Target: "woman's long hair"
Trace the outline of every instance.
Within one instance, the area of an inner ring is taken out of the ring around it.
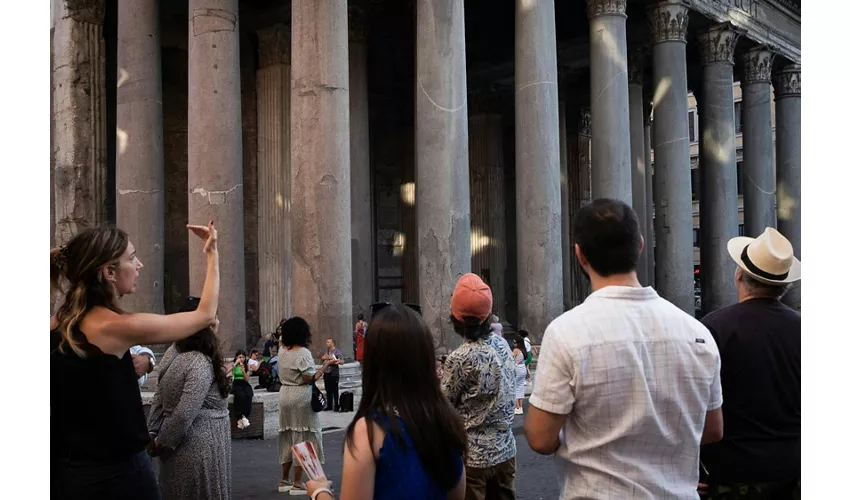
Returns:
[[[206,327],[185,339],[175,342],[175,347],[179,353],[197,351],[205,355],[211,360],[213,368],[214,380],[222,397],[226,399],[230,391],[230,382],[227,376],[222,357],[219,339],[213,331],[211,327]],[[200,299],[196,297],[189,297],[185,305],[180,308],[179,312],[190,312],[197,309]]]
[[[81,358],[87,356],[84,347],[87,341],[77,328],[87,313],[96,307],[104,307],[118,313],[122,312],[117,304],[115,288],[102,277],[101,270],[106,266],[117,265],[129,246],[129,238],[125,231],[112,226],[102,226],[85,230],[76,235],[65,245],[51,250],[51,292],[58,292],[64,295],[64,299],[55,316],[61,336],[60,348],[64,353],[68,347]]]
[[[511,334],[509,341],[511,344],[511,351],[515,348],[520,350],[524,359],[527,358],[527,351],[524,340],[519,334]],[[515,342],[516,343],[516,347],[512,344]]]
[[[371,324],[365,340],[365,353],[362,365],[363,394],[357,412],[347,430],[346,444],[353,449],[353,433],[355,424],[360,417],[365,419],[370,444],[373,439],[373,424],[377,417],[386,418],[389,424],[386,429],[387,437],[406,447],[399,419],[403,422],[414,447],[428,475],[446,492],[457,484],[456,458],[458,453],[466,455],[467,438],[463,421],[441,392],[437,377],[433,338],[422,317],[406,306],[389,306],[380,311]]]

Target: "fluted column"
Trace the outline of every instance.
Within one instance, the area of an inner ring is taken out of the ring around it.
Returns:
[[[302,316],[311,324],[313,331],[334,339],[344,355],[351,355],[352,297],[350,147],[348,2],[337,0],[317,3],[312,0],[292,0],[292,136],[292,193],[293,275],[292,292],[293,312]],[[317,344],[316,353],[324,348]]]
[[[506,251],[506,228],[504,194],[504,161],[502,143],[502,121],[500,115],[493,113],[481,113],[469,116],[470,213],[471,217],[471,271],[480,274],[491,287],[495,312],[501,317],[505,317],[505,276],[507,268]]]
[[[219,232],[220,274],[222,284],[219,303],[220,335],[224,353],[245,347],[245,286],[242,151],[241,91],[240,76],[238,0],[189,0],[188,87],[188,220],[202,225],[214,219]],[[190,293],[200,297],[206,274],[206,259],[202,251],[202,241],[189,237]]]
[[[646,206],[645,210],[646,224],[644,231],[645,244],[644,249],[644,253],[646,258],[647,282],[642,284],[655,287],[655,237],[654,214],[653,181],[652,144],[652,106],[651,101],[645,98],[643,105],[644,146],[645,184],[645,200]]]
[[[774,54],[765,47],[757,47],[750,50],[743,55],[744,77],[742,84],[743,165],[744,230],[746,236],[755,237],[761,234],[766,227],[776,227],[776,178],[774,166],[774,150],[771,113],[771,74]]]
[[[517,251],[519,327],[528,331],[534,341],[539,342],[547,325],[563,311],[562,256],[558,111],[558,99],[556,55],[556,39],[553,0],[541,0],[530,4],[521,0],[516,3],[515,53],[516,69],[515,83],[516,139]]]
[[[736,151],[734,122],[733,61],[738,34],[728,22],[713,27],[701,33],[698,37],[703,73],[701,98],[698,103],[700,120],[699,134],[700,152],[700,229],[701,233],[700,250],[700,271],[702,310],[707,313],[737,302],[737,292],[733,281],[730,277],[734,275],[735,263],[730,259],[726,250],[726,243],[738,234]]]
[[[569,147],[570,137],[568,109],[565,102],[561,100],[558,107],[559,131],[560,174],[561,228],[563,308],[564,312],[575,305],[574,300],[572,273],[573,262],[571,219],[572,215],[571,204],[571,189],[576,180],[570,177],[569,166]]]
[[[656,255],[656,287],[659,294],[686,312],[694,314],[694,300],[693,269],[694,265],[692,234],[693,227],[691,198],[686,44],[688,9],[682,2],[663,0],[650,5],[648,15],[653,41],[655,148],[654,184]]]
[[[257,230],[259,277],[259,319],[262,335],[274,332],[281,319],[291,315],[291,178],[290,173],[291,157],[290,128],[291,110],[291,82],[290,31],[288,27],[279,24],[258,32],[259,46],[259,67],[257,71],[258,159],[258,213]]]
[[[778,196],[778,230],[791,241],[796,256],[801,259],[801,65],[791,64],[776,72],[773,79],[775,98],[776,130],[776,155]],[[796,283],[783,299],[789,306],[799,309],[801,302],[800,285]]]
[[[645,243],[649,241],[647,233],[646,174],[647,170],[644,139],[643,84],[644,62],[645,53],[642,47],[634,47],[629,54],[628,92],[629,98],[629,123],[631,147],[631,183],[632,205],[638,217],[641,232],[644,236]],[[645,247],[639,258],[637,273],[640,283],[644,285],[648,284],[647,248]]]
[[[116,210],[117,225],[129,233],[134,242],[137,255],[146,268],[137,279],[137,292],[122,299],[122,306],[132,311],[164,313],[164,259],[165,203],[162,97],[158,0],[136,0],[118,2],[117,61],[118,65],[117,102]]]
[[[590,65],[591,113],[596,133],[591,145],[594,166],[592,180],[594,196],[619,199],[631,205],[633,192],[631,179],[632,169],[629,111],[629,85],[627,69],[626,18],[626,0],[586,0],[590,27]]]
[[[352,300],[354,318],[359,314],[369,315],[370,306],[375,300],[375,274],[374,269],[372,176],[370,163],[367,40],[367,22],[364,8],[360,5],[349,5],[349,67],[350,89],[350,130],[351,194]]]
[[[55,244],[62,245],[81,230],[107,222],[106,124],[105,99],[105,63],[103,31],[105,0],[81,0],[77,1],[59,0],[54,13],[52,80],[53,116],[56,124],[52,151],[54,167],[54,190]]]
[[[464,2],[460,0],[417,0],[416,60],[416,154],[416,209],[419,258],[419,287],[424,319],[431,329],[440,350],[452,349],[459,341],[448,320],[449,303],[455,283],[460,276],[471,269],[470,233],[469,170]]]

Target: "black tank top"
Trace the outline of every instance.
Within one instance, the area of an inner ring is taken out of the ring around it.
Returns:
[[[121,359],[104,353],[94,345],[85,344],[83,348],[88,356],[82,359],[67,347],[64,352],[58,349],[61,338],[59,331],[51,331],[50,376],[50,412],[51,458],[55,460],[63,459],[105,462],[127,458],[145,449],[149,440],[141,399],[140,391],[129,349]]]

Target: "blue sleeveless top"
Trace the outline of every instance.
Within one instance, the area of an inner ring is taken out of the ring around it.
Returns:
[[[377,462],[374,487],[374,500],[396,500],[402,498],[409,500],[446,500],[448,492],[441,489],[428,475],[415,449],[403,421],[399,420],[407,449],[403,448],[388,432],[388,420],[383,416],[378,418],[377,422],[386,433]],[[461,455],[459,451],[454,459],[457,481],[459,481],[462,473],[463,463]]]

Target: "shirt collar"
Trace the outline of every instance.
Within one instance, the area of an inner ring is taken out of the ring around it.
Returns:
[[[641,300],[651,300],[659,297],[656,291],[650,286],[638,288],[627,286],[612,286],[604,287],[592,293],[588,298],[593,297],[622,299]]]

